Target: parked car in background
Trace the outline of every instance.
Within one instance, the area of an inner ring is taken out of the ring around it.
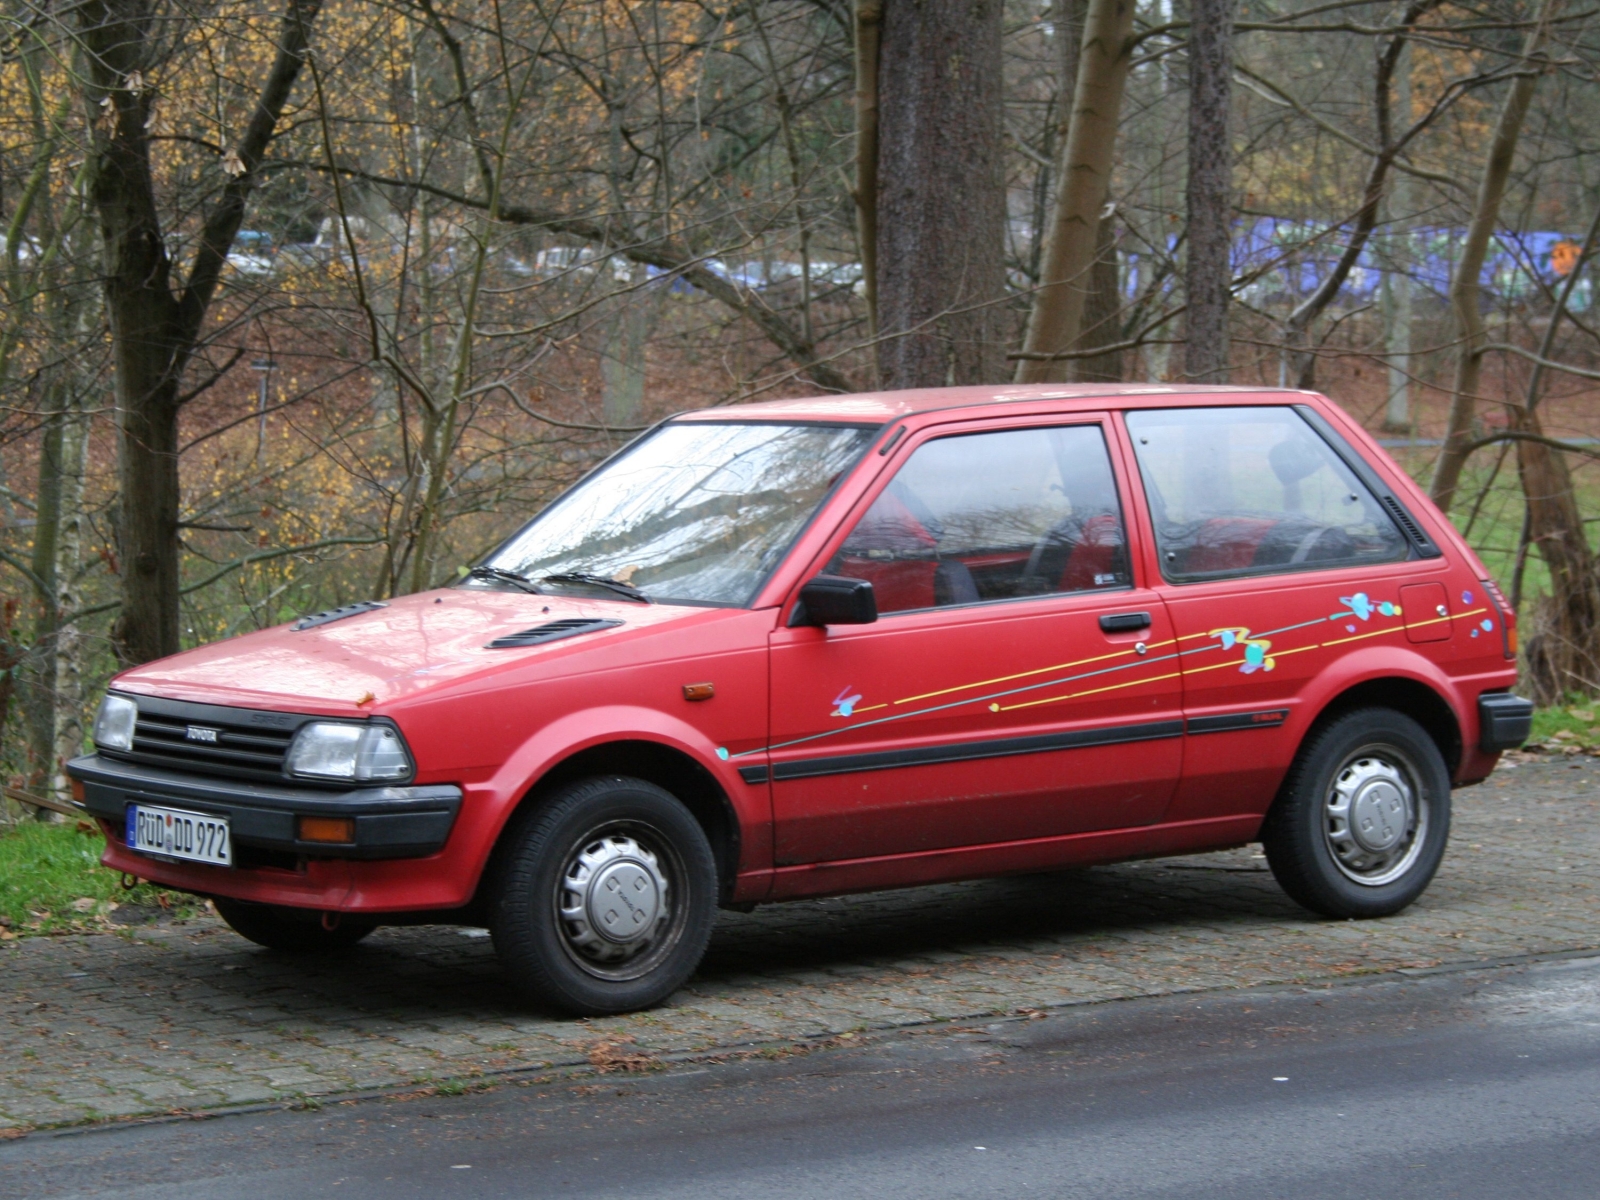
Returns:
[[[1337,405],[1309,392],[1217,387],[1049,386],[928,390],[783,401],[686,413],[650,430],[550,505],[455,586],[327,611],[125,671],[113,681],[95,726],[96,751],[68,766],[107,835],[106,866],[203,896],[245,937],[281,951],[344,947],[386,922],[486,924],[510,976],[538,1004],[573,1013],[612,1013],[659,1003],[689,978],[706,947],[717,908],[1263,843],[1274,875],[1296,901],[1332,918],[1375,917],[1400,911],[1428,886],[1447,844],[1452,787],[1479,782],[1528,731],[1531,707],[1515,695],[1515,621],[1485,568],[1426,497]]]

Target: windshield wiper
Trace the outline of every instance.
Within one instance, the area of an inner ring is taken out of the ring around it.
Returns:
[[[644,603],[652,603],[651,599],[640,589],[621,580],[585,572],[565,572],[540,577],[537,583],[542,584],[576,584],[589,585],[608,589],[633,600]]]
[[[528,577],[513,571],[486,565],[479,565],[471,568],[468,573],[468,577],[509,583],[530,594],[542,594],[536,583]]]

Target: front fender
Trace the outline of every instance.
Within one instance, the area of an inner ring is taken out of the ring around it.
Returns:
[[[487,779],[468,785],[459,830],[476,864],[473,882],[474,891],[497,840],[524,798],[555,768],[578,753],[609,743],[650,742],[684,754],[714,778],[727,798],[739,827],[740,873],[770,865],[770,796],[766,784],[747,785],[731,764],[721,757],[711,737],[687,722],[644,706],[607,705],[570,712],[540,727],[521,743]]]

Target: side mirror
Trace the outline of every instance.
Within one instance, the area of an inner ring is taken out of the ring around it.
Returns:
[[[833,575],[819,575],[806,583],[800,591],[800,602],[792,612],[790,626],[808,625],[816,626],[875,623],[878,615],[873,585],[869,580]]]

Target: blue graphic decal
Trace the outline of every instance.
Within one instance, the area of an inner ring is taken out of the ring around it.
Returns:
[[[832,703],[836,706],[830,714],[831,716],[848,718],[853,715],[854,706],[863,698],[860,693],[850,694],[851,690],[850,685],[846,685]]]
[[[1374,607],[1365,592],[1358,592],[1352,596],[1340,598],[1340,603],[1345,605],[1351,614],[1363,621],[1370,619]]]
[[[716,751],[718,758],[725,761],[729,759],[729,751],[724,747],[718,747]]]
[[[1210,631],[1209,636],[1220,638],[1220,645],[1224,650],[1239,646],[1244,648],[1245,659],[1240,668],[1242,673],[1249,674],[1258,670],[1271,671],[1275,666],[1275,660],[1268,655],[1272,642],[1253,635],[1248,627],[1233,627]]]
[[[1399,606],[1389,601],[1374,601],[1365,592],[1358,592],[1351,596],[1340,598],[1340,603],[1346,606],[1348,613],[1337,613],[1332,615],[1332,620],[1347,615],[1353,616],[1364,622],[1370,619],[1374,612],[1386,616],[1399,615],[1402,611]]]
[[[1473,601],[1473,592],[1469,590],[1464,590],[1461,595],[1463,604],[1471,604]]]

